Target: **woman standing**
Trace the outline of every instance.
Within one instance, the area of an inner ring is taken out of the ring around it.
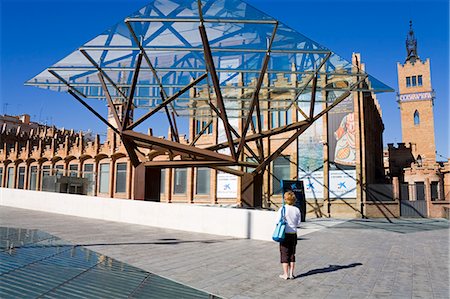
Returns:
[[[295,206],[294,206],[296,199],[294,192],[288,190],[284,195],[286,204],[285,207],[285,214],[286,222],[285,235],[285,239],[280,244],[280,250],[281,262],[283,270],[283,274],[279,275],[280,278],[285,279],[294,279],[295,260],[295,256],[297,241],[297,228],[300,224],[301,220],[301,213],[299,209]],[[279,209],[278,214],[278,220],[281,216],[281,209]]]

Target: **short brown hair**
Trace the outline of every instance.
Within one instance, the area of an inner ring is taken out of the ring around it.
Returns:
[[[293,205],[296,201],[296,197],[293,191],[289,190],[290,191],[285,192],[284,197],[286,204],[291,205]]]

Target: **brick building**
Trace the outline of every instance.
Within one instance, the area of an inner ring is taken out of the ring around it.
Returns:
[[[398,102],[400,109],[402,132],[402,142],[396,148],[393,144],[389,144],[389,168],[390,176],[394,178],[394,184],[400,184],[393,188],[399,191],[398,197],[402,199],[405,205],[411,205],[416,211],[414,212],[405,206],[403,216],[413,216],[413,214],[419,214],[424,217],[448,217],[448,212],[450,197],[450,186],[449,161],[436,162],[436,154],[433,107],[436,101],[431,81],[431,68],[429,58],[423,60],[419,58],[417,50],[417,42],[410,22],[410,29],[406,41],[407,56],[405,62],[397,64],[399,89],[398,96]]]
[[[309,213],[313,216],[344,216],[353,217],[363,214],[365,191],[361,184],[357,183],[359,177],[367,185],[383,182],[382,141],[383,126],[380,107],[374,94],[366,92],[353,92],[352,96],[337,106],[336,110],[325,116],[295,142],[282,151],[280,156],[272,162],[263,178],[263,206],[276,208],[281,201],[280,180],[285,179],[299,179],[305,182]],[[112,129],[108,127],[106,141],[101,144],[98,136],[93,137],[88,134],[30,123],[29,117],[21,118],[14,125],[4,122],[0,152],[0,168],[2,187],[35,190],[45,190],[44,183],[45,177],[83,177],[83,194],[115,198],[137,198],[135,191],[135,172],[122,141]],[[160,196],[144,194],[143,199],[169,202],[211,204],[245,205],[241,198],[241,177],[210,168],[169,168],[161,170]],[[181,136],[181,143],[189,144],[203,127],[211,121],[204,133],[195,141],[199,145],[205,147],[217,144],[221,137],[220,121],[200,114],[189,118],[189,137]],[[275,127],[299,121],[301,116],[294,107],[283,112],[266,110],[267,105],[285,105],[286,93],[263,94],[268,100],[263,103],[262,124],[264,128]],[[289,132],[266,140],[263,148],[269,154],[290,137]],[[300,85],[295,76],[288,78],[280,74],[271,84],[278,89]],[[148,160],[163,161],[170,157],[151,150],[142,150]],[[203,100],[194,101],[205,96],[204,90],[190,91],[195,104],[201,106]],[[353,63],[364,69],[359,54],[353,54]],[[114,100],[115,109],[122,112],[124,103]],[[238,129],[243,126],[242,119],[234,119],[233,124]],[[115,121],[110,110],[107,119],[117,128]],[[344,144],[338,144],[337,135],[346,140]],[[339,178],[347,190],[338,187]],[[348,151],[347,155],[338,154],[339,150]],[[243,87],[241,96],[245,96],[247,90]],[[74,192],[66,188],[63,192]],[[169,129],[168,140],[172,136]],[[243,166],[242,171],[250,171]],[[331,83],[318,82],[323,85]],[[326,105],[320,102],[315,105]],[[252,150],[257,151],[254,145]]]

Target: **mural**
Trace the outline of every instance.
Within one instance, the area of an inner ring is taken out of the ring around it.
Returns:
[[[329,112],[328,125],[329,159],[330,163],[329,180],[330,198],[356,198],[356,146],[355,142],[356,138],[354,103],[353,95],[351,95]]]

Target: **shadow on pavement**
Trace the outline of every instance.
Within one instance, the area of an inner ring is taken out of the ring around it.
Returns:
[[[449,230],[449,221],[445,219],[425,219],[402,218],[398,219],[393,219],[390,221],[383,219],[353,219],[337,225],[330,228],[337,229],[379,229],[392,232],[403,234],[419,232],[424,231],[429,231],[445,229]]]
[[[343,269],[352,268],[357,266],[364,265],[361,263],[351,263],[353,264],[345,265],[329,265],[328,267],[324,268],[314,269],[296,276],[295,278],[299,278],[317,274],[324,273],[332,272],[337,271]]]

